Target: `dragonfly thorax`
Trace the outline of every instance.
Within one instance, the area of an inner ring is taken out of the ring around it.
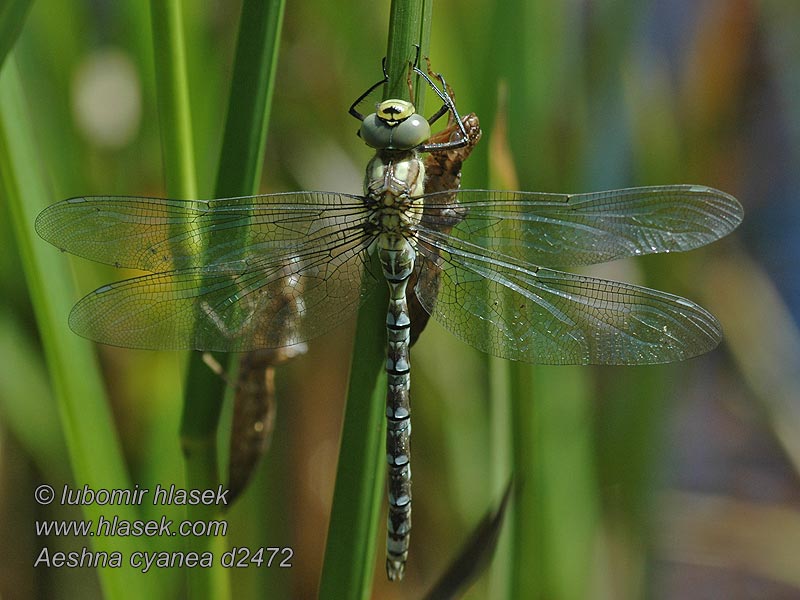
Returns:
[[[391,99],[379,103],[376,107],[376,112],[365,117],[360,128],[359,135],[369,146],[380,150],[399,151],[410,150],[424,144],[431,136],[430,125],[424,116],[417,114],[412,103],[396,99]]]
[[[384,215],[399,213],[403,222],[418,223],[421,216],[422,204],[420,197],[424,191],[425,167],[418,154],[413,151],[401,153],[387,153],[379,151],[370,161],[366,170],[364,186],[365,197],[375,210]]]
[[[423,203],[421,196],[424,190],[425,167],[423,162],[414,150],[398,153],[388,153],[380,151],[372,158],[367,167],[364,186],[366,204],[371,210],[364,227],[368,233],[375,236],[370,250],[387,249],[398,250],[405,240],[415,243],[415,227],[421,220],[423,209]],[[394,266],[390,271],[397,272]]]

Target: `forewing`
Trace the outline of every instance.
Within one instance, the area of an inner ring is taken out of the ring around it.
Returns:
[[[287,247],[326,237],[333,226],[345,232],[360,225],[365,216],[364,204],[358,196],[321,192],[293,192],[206,201],[135,197],[80,197],[63,201],[46,208],[36,219],[36,230],[42,238],[65,251],[106,264],[155,272],[262,259],[281,255]]]
[[[102,287],[83,298],[74,308],[70,316],[70,327],[80,335],[110,345],[146,349],[240,351],[291,346],[320,335],[342,322],[356,310],[361,301],[374,286],[362,281],[364,257],[371,238],[361,231],[353,230],[347,236],[334,231],[324,238],[315,238],[312,244],[301,244],[285,249],[281,256],[223,263],[147,275]]]
[[[430,243],[420,239],[419,250],[422,269],[437,269],[440,280],[439,296],[420,286],[415,290],[421,302],[437,321],[466,343],[498,357],[540,364],[642,364],[663,363],[686,359],[713,349],[721,339],[720,326],[714,317],[698,305],[677,296],[641,287],[504,261],[493,260],[474,252],[440,249],[438,254],[431,251]]]
[[[683,251],[703,246],[728,234],[741,222],[743,211],[737,200],[728,194],[708,187],[692,185],[634,188],[575,195],[475,190],[464,190],[424,196],[427,202],[437,203],[439,210],[424,215],[418,229],[422,234],[456,248],[467,248],[470,244],[532,265],[567,266],[593,264],[625,257],[655,253]],[[449,235],[441,233],[441,221],[453,221],[454,214],[458,223]],[[455,198],[442,203],[436,201],[450,194]]]

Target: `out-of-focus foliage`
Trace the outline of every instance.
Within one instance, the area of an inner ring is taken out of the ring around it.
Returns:
[[[408,575],[401,585],[385,583],[382,551],[376,560],[375,598],[419,598],[431,587],[486,511],[498,501],[508,479],[515,431],[534,431],[525,464],[535,501],[510,506],[496,561],[470,593],[472,598],[788,598],[800,595],[797,549],[800,545],[800,345],[797,322],[800,312],[800,173],[799,4],[794,0],[523,0],[506,2],[441,0],[434,5],[430,55],[434,68],[446,74],[462,111],[479,113],[485,137],[464,168],[465,187],[518,185],[529,190],[576,191],[668,183],[701,183],[734,193],[746,208],[745,223],[732,238],[695,252],[610,264],[596,271],[615,279],[637,281],[698,300],[721,319],[727,338],[718,351],[686,363],[661,367],[588,369],[538,368],[517,372],[466,347],[432,324],[414,348],[414,529]],[[164,195],[164,185],[148,3],[43,0],[32,4],[11,55],[23,85],[45,188],[53,201],[77,195],[110,194]],[[293,547],[292,569],[231,569],[234,597],[314,597],[321,570],[353,331],[345,326],[312,343],[308,353],[278,370],[278,414],[270,451],[250,488],[228,514],[228,547]],[[6,198],[0,197],[0,281],[0,593],[12,598],[95,597],[101,593],[93,569],[31,568],[42,546],[71,551],[90,544],[88,539],[34,536],[34,519],[82,519],[76,507],[37,506],[32,491],[43,481],[61,487],[73,477],[60,432],[71,431],[53,402]],[[358,124],[345,112],[354,98],[378,78],[386,45],[388,4],[360,1],[342,4],[315,0],[287,5],[261,190],[265,192],[310,189],[358,192],[370,150],[354,135]],[[97,351],[131,480],[145,487],[184,481],[178,437],[183,356],[100,347]],[[214,189],[240,3],[184,0],[184,23],[199,195],[208,198]],[[133,275],[73,258],[77,296],[105,283]],[[511,577],[516,542],[532,542],[525,579]],[[182,589],[185,574],[181,569],[164,569],[171,590]],[[143,506],[143,518],[160,518],[163,507]]]

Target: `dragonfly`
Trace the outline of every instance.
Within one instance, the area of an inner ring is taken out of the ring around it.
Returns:
[[[206,200],[106,196],[70,198],[46,208],[35,221],[38,235],[64,251],[113,266],[139,269],[149,274],[100,287],[77,302],[68,323],[76,333],[101,343],[129,348],[245,352],[266,348],[296,347],[342,324],[382,284],[390,288],[386,320],[388,519],[386,572],[390,580],[402,580],[408,555],[411,528],[410,409],[410,298],[459,339],[493,356],[532,363],[637,365],[680,361],[711,351],[721,341],[721,328],[714,316],[690,300],[644,287],[577,274],[562,269],[648,254],[685,251],[706,245],[730,233],[742,221],[743,209],[733,196],[703,185],[668,185],[576,194],[468,189],[425,192],[425,154],[454,153],[469,144],[469,136],[442,75],[425,73],[415,64],[410,69],[435,92],[443,106],[427,119],[408,101],[390,98],[377,104],[374,112],[363,115],[357,106],[384,81],[374,84],[351,105],[349,112],[362,123],[358,135],[375,151],[366,168],[363,195],[306,191]],[[432,125],[447,113],[456,130],[444,139],[431,134]],[[371,266],[376,255],[381,269]]]

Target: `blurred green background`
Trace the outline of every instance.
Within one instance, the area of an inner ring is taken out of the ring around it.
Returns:
[[[666,183],[700,183],[737,195],[746,209],[745,223],[733,236],[701,251],[604,265],[591,272],[667,290],[699,301],[721,320],[727,337],[717,352],[677,365],[630,368],[517,367],[483,356],[432,323],[414,350],[414,526],[409,571],[402,585],[385,582],[381,520],[374,598],[419,598],[427,591],[501,494],[515,455],[525,470],[525,491],[508,513],[496,558],[469,598],[800,598],[800,345],[796,328],[800,310],[800,205],[794,193],[800,183],[800,6],[795,0],[537,0],[504,2],[440,0],[434,3],[430,55],[435,70],[446,73],[462,112],[478,112],[485,136],[464,170],[464,186],[572,192]],[[50,202],[77,195],[165,195],[149,5],[141,0],[89,1],[42,0],[0,3],[2,42],[14,40],[15,21],[23,25],[0,82],[9,86],[8,68],[19,71],[38,181],[21,183],[41,189]],[[57,489],[74,480],[63,427],[48,373],[82,368],[82,364],[46,364],[6,197],[0,197],[0,282],[0,593],[7,598],[82,598],[103,596],[94,569],[31,568],[42,546],[68,551],[90,543],[72,536],[45,539],[34,536],[35,519],[83,519],[78,507],[40,506],[32,501],[34,487],[46,481]],[[235,597],[315,598],[330,510],[353,330],[352,323],[312,342],[308,353],[278,370],[278,421],[272,446],[252,485],[229,514],[228,547],[289,546],[295,550],[292,569],[232,569],[228,574]],[[378,78],[386,46],[388,3],[307,1],[286,6],[261,191],[324,190],[358,193],[369,151],[355,135],[358,123],[345,113],[353,99]],[[185,481],[178,439],[185,355],[96,347],[114,425],[131,481],[147,488]],[[198,196],[213,196],[241,3],[184,0],[183,10]],[[34,236],[32,242],[75,282],[73,300],[105,283],[133,275],[64,256]],[[185,586],[182,569],[163,569],[147,576],[163,598],[179,597]],[[87,407],[86,422],[104,423]],[[6,140],[2,156],[19,150]],[[521,432],[527,444],[510,441]]]

